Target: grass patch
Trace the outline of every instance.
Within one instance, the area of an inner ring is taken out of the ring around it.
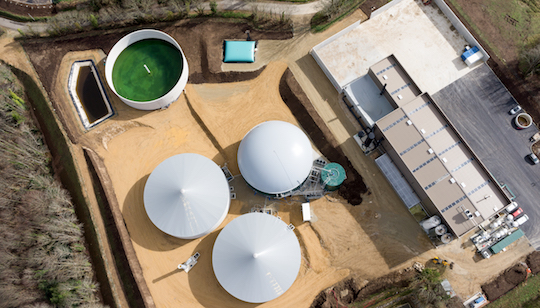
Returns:
[[[488,305],[487,308],[507,308],[534,307],[538,307],[538,300],[540,296],[540,274],[535,276],[529,277],[526,281],[519,285],[511,291]]]
[[[283,2],[299,3],[308,3],[313,1],[315,0],[278,0],[276,1]]]
[[[417,204],[409,209],[410,212],[416,220],[418,222],[420,222],[421,221],[427,217],[427,215],[420,204]]]
[[[502,37],[506,40],[513,41],[515,45],[519,48],[538,38],[540,34],[540,19],[537,13],[534,12],[534,8],[526,4],[528,2],[532,4],[534,1],[507,0],[505,1],[498,0],[491,2],[486,2],[488,12],[489,12],[492,22],[498,29]]]
[[[11,20],[21,22],[44,22],[49,18],[45,17],[34,17],[34,19],[33,19],[29,16],[23,16],[0,10],[0,17],[4,17]]]
[[[475,25],[471,19],[465,12],[461,6],[454,0],[448,0],[454,7],[457,11],[461,18],[465,19],[465,20],[480,39],[485,42],[488,46],[495,54],[499,59],[502,59],[502,56],[498,48],[492,43],[491,43],[481,30]]]
[[[330,26],[346,17],[359,8],[359,6],[365,2],[365,0],[355,0],[351,1],[343,1],[339,4],[335,4],[336,8],[333,8],[338,11],[344,11],[335,17],[328,17],[333,15],[324,11],[328,11],[328,8],[322,10],[316,13],[313,17],[311,21],[311,27],[312,31],[316,33],[324,31],[330,27]],[[343,9],[348,8],[349,9]]]
[[[218,17],[230,19],[248,19],[251,15],[250,13],[246,13],[230,11],[218,11],[217,13],[216,11],[215,17]]]
[[[540,21],[538,0],[503,0],[483,1],[483,5],[492,24],[499,32],[492,37],[488,37],[473,21],[457,0],[448,0],[458,13],[469,25],[479,38],[492,50],[496,57],[506,62],[506,60],[514,60],[512,59],[505,59],[501,49],[515,47],[518,51],[532,42],[537,41],[540,37]]]

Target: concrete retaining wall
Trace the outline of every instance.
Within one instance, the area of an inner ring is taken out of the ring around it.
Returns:
[[[106,80],[110,88],[123,102],[132,107],[141,110],[154,110],[166,107],[178,99],[185,87],[187,83],[189,72],[188,64],[185,56],[179,44],[169,35],[161,31],[149,29],[145,29],[130,33],[117,42],[110,51],[106,60],[105,71]],[[182,56],[183,66],[180,77],[176,84],[169,92],[157,99],[143,102],[130,100],[118,94],[113,83],[112,74],[115,62],[120,54],[129,46],[134,43],[146,39],[159,39],[167,42],[176,47]]]
[[[110,241],[116,244],[112,249],[117,266],[121,266],[120,270],[124,287],[130,289],[125,292],[132,295],[128,297],[129,306],[134,306],[148,308],[155,308],[155,304],[144,278],[142,270],[134,249],[115,194],[112,183],[102,159],[93,150],[83,147],[84,152],[89,164],[90,171],[93,175],[94,184],[98,187],[98,192],[101,196],[102,203],[100,206],[102,213],[101,213],[108,225],[107,236],[114,238]]]
[[[394,0],[390,2],[376,10],[371,13],[370,18],[373,18],[379,15],[385,11],[401,2],[402,0]]]
[[[459,19],[445,2],[444,0],[433,0],[434,2],[440,9],[450,21],[456,29],[465,39],[471,47],[476,46],[478,47],[480,51],[484,56],[482,61],[486,62],[490,57],[489,55],[483,48],[480,44]]]

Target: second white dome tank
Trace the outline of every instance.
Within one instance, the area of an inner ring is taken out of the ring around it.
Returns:
[[[279,121],[269,121],[260,124],[251,129],[244,137],[240,144],[238,152],[238,163],[241,174],[249,185],[259,191],[269,194],[279,194],[293,190],[301,185],[308,177],[312,167],[313,153],[310,140],[300,128],[287,122]]]

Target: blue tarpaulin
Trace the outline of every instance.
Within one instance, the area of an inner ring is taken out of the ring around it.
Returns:
[[[255,62],[255,49],[256,41],[225,41],[224,46],[224,62]]]

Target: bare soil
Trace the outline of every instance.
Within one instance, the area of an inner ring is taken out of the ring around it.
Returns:
[[[338,163],[344,167],[347,175],[348,176],[339,190],[340,195],[344,197],[351,205],[358,205],[362,203],[362,195],[367,192],[367,188],[360,174],[356,171],[347,157],[345,156],[338,143],[322,119],[316,111],[289,69],[287,69],[280,82],[280,93],[282,98],[303,128],[307,132],[314,144],[329,161]]]
[[[181,46],[189,64],[190,73],[189,78],[190,82],[195,84],[206,83],[232,82],[252,79],[260,74],[260,70],[251,73],[221,72],[222,54],[222,44],[224,39],[237,40],[246,38],[245,30],[249,30],[252,40],[279,40],[292,38],[292,32],[272,32],[255,30],[245,23],[221,22],[211,19],[196,19],[184,20],[171,24],[153,24],[107,31],[89,31],[82,34],[74,34],[56,38],[26,39],[22,43],[46,90],[51,91],[56,72],[64,55],[68,52],[100,49],[107,54],[116,42],[128,33],[144,28],[153,28],[161,30],[173,36]]]
[[[412,278],[418,273],[410,267],[402,270],[396,271],[373,280],[369,281],[363,281],[353,277],[349,277],[329,288],[320,292],[313,302],[310,308],[320,308],[337,307],[354,303],[363,301],[382,291],[394,288],[404,288],[409,286]],[[493,301],[505,294],[526,280],[528,275],[527,271],[527,267],[530,269],[532,274],[537,274],[540,270],[540,251],[534,251],[526,257],[526,263],[521,262],[512,266],[496,277],[490,282],[482,285],[482,290],[489,301]],[[462,299],[457,297],[446,305],[448,307],[462,307]],[[442,267],[440,269],[443,275],[452,269]],[[434,266],[430,261],[426,266]]]
[[[483,291],[489,301],[493,301],[506,293],[525,280],[527,276],[526,266],[522,264],[517,264],[507,270],[495,280],[489,283],[482,286]]]
[[[68,35],[58,38],[50,38],[28,39],[21,42],[45,89],[49,94],[52,103],[71,141],[75,144],[79,143],[80,129],[77,124],[69,120],[71,111],[63,104],[58,103],[60,99],[56,93],[52,91],[57,80],[61,61],[68,52],[92,50],[100,50],[107,54],[117,41],[128,33],[143,28],[154,28],[162,30],[173,36],[181,46],[189,64],[189,83],[197,84],[208,82],[214,83],[239,81],[252,79],[259,75],[263,68],[249,72],[221,72],[222,54],[222,44],[224,39],[246,39],[245,31],[249,29],[253,40],[269,39],[275,40],[292,38],[292,32],[264,32],[252,29],[245,23],[226,23],[203,19],[184,20],[173,24],[157,24],[107,31],[92,31],[81,34]]]
[[[526,261],[531,271],[531,273],[535,275],[539,273],[540,271],[540,251],[534,251],[534,252],[528,255],[527,257],[527,261]]]
[[[342,150],[358,175],[351,171],[351,184],[360,179],[370,188],[360,199],[347,198],[362,204],[354,207],[337,194],[311,202],[315,220],[303,224],[298,205],[293,199],[279,203],[281,219],[293,223],[302,246],[302,267],[294,286],[280,298],[261,306],[276,307],[285,306],[308,307],[320,291],[352,274],[360,281],[370,280],[407,267],[415,260],[426,261],[436,255],[456,262],[456,267],[448,276],[457,292],[465,296],[474,294],[491,275],[512,264],[529,248],[524,240],[505,253],[486,261],[475,259],[466,238],[459,239],[450,245],[434,251],[432,245],[373,162],[372,158],[363,154],[351,136],[358,131],[350,119],[335,90],[308,52],[314,45],[359,19],[365,20],[365,15],[359,10],[324,33],[315,35],[308,33],[283,41],[261,41],[256,64],[234,66],[250,72],[245,76],[221,64],[221,40],[225,38],[245,38],[244,30],[246,26],[226,23],[209,25],[210,21],[180,23],[154,27],[172,33],[184,50],[190,64],[190,81],[183,96],[165,111],[143,112],[129,108],[108,91],[117,116],[88,132],[82,130],[66,95],[65,86],[71,63],[75,59],[93,58],[103,77],[103,59],[116,40],[134,28],[53,39],[43,39],[23,42],[32,63],[72,139],[80,169],[87,170],[80,146],[90,147],[101,157],[109,173],[115,194],[145,279],[158,307],[185,306],[205,306],[238,307],[238,303],[222,289],[212,272],[210,259],[212,244],[221,228],[237,216],[248,211],[257,196],[239,183],[233,183],[238,199],[232,201],[230,215],[216,231],[199,240],[187,241],[168,237],[155,228],[146,215],[142,202],[143,187],[149,174],[164,159],[181,152],[194,152],[207,156],[219,164],[228,163],[233,174],[237,175],[236,154],[240,140],[254,125],[266,120],[284,120],[303,127],[319,150],[330,157]],[[199,263],[188,276],[175,270],[178,263],[185,260],[197,250],[202,256]],[[281,34],[251,32],[252,38],[279,38]],[[346,191],[357,189],[361,192],[367,187],[353,183]],[[293,81],[297,81],[311,104],[311,108]],[[20,53],[17,61],[27,63],[24,54]],[[2,50],[19,45],[13,42]],[[294,77],[285,74],[289,67]],[[1,57],[14,57],[4,52]]]

